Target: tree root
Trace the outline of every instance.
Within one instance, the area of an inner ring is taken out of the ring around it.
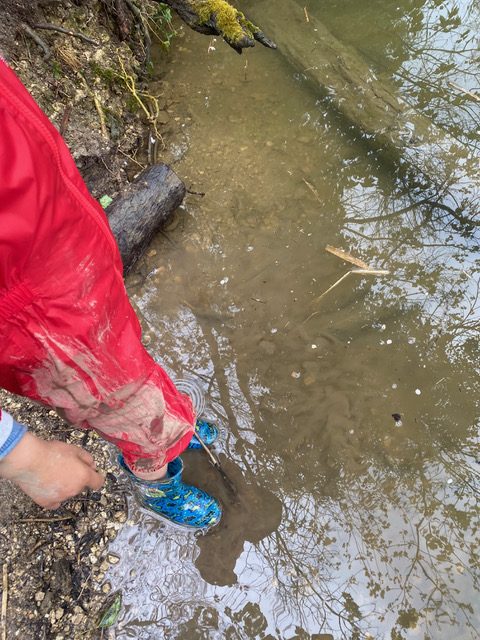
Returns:
[[[98,97],[94,91],[90,88],[84,75],[78,70],[76,72],[81,81],[94,103],[97,112],[99,117],[100,126],[101,132],[103,137],[107,140],[109,139],[108,131],[107,131],[105,115],[100,101]]]
[[[151,61],[151,45],[152,43],[150,35],[148,26],[142,12],[136,4],[131,0],[124,0],[134,15],[137,19],[139,25],[143,35],[144,46],[145,54],[145,58],[143,64],[144,68],[148,67]]]
[[[123,81],[126,87],[140,108],[144,113],[151,127],[156,138],[161,141],[163,147],[165,147],[164,141],[162,136],[158,129],[157,121],[160,110],[157,98],[150,93],[137,89],[135,78],[126,71],[125,66],[120,57],[118,57],[119,65],[122,72],[121,74],[116,73],[115,75]]]
[[[38,23],[33,25],[35,29],[56,31],[80,39],[85,42],[96,46],[100,46],[100,43],[91,38],[88,37],[79,32],[72,31],[63,27],[48,23]]]
[[[128,13],[127,9],[125,5],[128,4],[125,0],[115,0],[114,5],[117,21],[119,32],[119,36],[121,41],[127,40],[130,34],[132,24],[131,23],[131,18]]]
[[[21,27],[24,32],[44,51],[44,60],[47,60],[51,58],[52,54],[51,50],[44,40],[38,36],[33,29],[29,27],[26,23],[21,23]]]

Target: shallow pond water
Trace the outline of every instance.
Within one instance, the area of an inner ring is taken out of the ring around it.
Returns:
[[[479,240],[475,216],[478,174],[471,171],[478,141],[478,103],[448,86],[449,81],[475,91],[475,33],[479,15],[474,2],[366,1],[307,2],[307,15],[317,15],[336,37],[357,50],[379,75],[396,84],[400,95],[466,147],[465,155],[451,156],[451,173],[441,189],[416,179],[402,160],[394,162],[349,122],[280,53],[256,48],[241,57],[229,52],[221,41],[183,32],[158,71],[174,88],[184,134],[167,152],[192,192],[181,209],[128,281],[129,292],[141,316],[151,352],[174,377],[190,377],[203,387],[207,400],[206,415],[221,425],[223,437],[217,448],[240,494],[234,500],[200,452],[186,454],[187,478],[216,494],[226,507],[222,526],[201,539],[161,524],[131,504],[130,519],[111,548],[122,557],[106,577],[124,593],[125,606],[116,631],[117,639],[270,638],[286,639],[393,638],[467,639],[478,637],[478,479],[478,346]],[[343,248],[389,276],[350,275],[324,297],[323,293],[353,266],[324,250],[326,245]]]

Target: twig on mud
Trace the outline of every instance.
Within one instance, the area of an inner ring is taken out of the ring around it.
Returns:
[[[43,523],[49,523],[63,521],[77,518],[76,517],[75,514],[71,513],[60,516],[56,516],[48,518],[25,518],[19,519],[12,521],[12,524],[20,524]]]
[[[330,287],[314,300],[315,303],[319,302],[321,299],[336,287],[345,279],[349,276],[353,274],[360,275],[373,275],[378,276],[389,275],[389,271],[385,270],[363,269],[352,269],[346,273],[342,276],[332,285]]]
[[[38,541],[30,551],[26,554],[25,558],[28,559],[33,556],[36,552],[44,546],[48,544],[51,544],[51,539],[45,539],[47,540],[42,540]]]
[[[118,148],[117,151],[127,158],[132,162],[142,168],[142,170],[146,168],[146,165],[145,165],[141,163],[132,156],[123,151],[122,149]]]
[[[70,105],[67,105],[65,109],[63,114],[62,119],[59,130],[61,136],[64,136],[66,132],[70,118],[71,110],[72,109]]]
[[[92,576],[93,570],[91,569],[88,576],[85,579],[82,585],[82,587],[79,593],[77,599],[76,597],[76,602],[80,602],[79,601],[84,591],[87,586],[88,582],[90,581]]]
[[[21,27],[24,32],[44,51],[44,60],[47,60],[51,58],[52,54],[50,49],[43,39],[38,36],[27,24],[21,22]]]
[[[137,5],[131,0],[124,0],[130,9],[137,19],[142,31],[143,35],[145,51],[145,59],[143,64],[146,68],[150,64],[151,60],[151,39],[148,27],[143,14]]]
[[[314,304],[318,303],[321,299],[329,293],[347,278],[351,275],[365,275],[380,276],[389,275],[389,270],[382,270],[371,268],[367,263],[360,259],[353,256],[349,253],[341,249],[328,245],[324,249],[331,254],[343,260],[355,265],[360,268],[351,269],[344,274],[325,291],[313,301]],[[321,312],[315,311],[304,320],[302,324],[307,322]]]
[[[307,9],[306,5],[304,8],[304,10],[305,18],[307,23],[311,22],[310,21],[309,15]]]
[[[330,287],[314,300],[314,304],[318,302],[325,296],[335,288],[353,272],[349,271],[342,276],[332,285]]]
[[[378,276],[389,275],[390,272],[386,270],[364,269],[351,269],[342,276],[332,285],[312,302],[317,303],[325,296],[329,293],[348,277],[348,276],[353,275],[373,275]],[[308,316],[303,322],[302,324],[307,322],[320,313],[319,311],[315,311]]]
[[[6,618],[7,614],[8,598],[8,566],[6,562],[3,565],[2,595],[1,621],[2,635],[2,640],[6,640],[7,636]]]
[[[303,181],[306,185],[312,192],[317,200],[321,203],[322,203],[322,201],[318,192],[316,188],[308,181],[304,178],[303,177]]]
[[[79,39],[89,44],[96,46],[100,46],[99,42],[82,34],[83,33],[73,31],[60,26],[48,23],[37,23],[33,25],[35,29],[47,30],[56,31],[61,33],[66,34]]]
[[[90,87],[87,82],[84,75],[79,71],[77,71],[77,74],[82,81],[88,93],[93,101],[98,114],[100,123],[100,127],[102,135],[105,139],[109,139],[106,124],[105,115],[102,106],[98,97],[95,93]]]

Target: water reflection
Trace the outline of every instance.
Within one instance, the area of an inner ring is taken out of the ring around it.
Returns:
[[[260,51],[249,58],[247,79],[243,60],[207,50],[204,40],[190,35],[174,61],[177,82],[190,86],[191,149],[176,169],[206,197],[191,197],[168,238],[154,241],[157,254],[144,260],[129,287],[142,315],[152,352],[176,375],[195,375],[209,397],[208,416],[222,426],[225,437],[221,446],[245,500],[242,508],[227,503],[226,528],[199,540],[164,528],[132,508],[131,522],[116,543],[124,551],[121,563],[112,569],[112,580],[125,591],[126,606],[118,638],[367,638],[476,638],[478,625],[478,482],[478,284],[477,177],[463,101],[451,103],[464,130],[468,155],[452,154],[434,186],[403,164],[391,163],[330,111],[279,58]],[[329,12],[322,2],[322,19],[337,33],[380,62],[379,51],[387,52],[385,73],[411,73],[421,57],[445,35],[471,45],[474,4],[460,3],[458,13],[449,14],[451,2],[403,2],[399,3],[333,3]],[[376,267],[390,269],[390,278],[347,281],[319,302],[318,297],[349,268],[323,250],[327,243],[348,249]],[[195,479],[221,491],[211,469],[199,469],[199,458],[188,463]],[[430,109],[443,115],[435,99],[422,101],[406,81],[402,88],[427,116]],[[377,38],[361,37],[372,32],[372,15],[378,12]],[[465,54],[455,69],[470,68]],[[214,142],[204,134],[213,129]]]

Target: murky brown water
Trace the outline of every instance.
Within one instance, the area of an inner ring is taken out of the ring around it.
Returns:
[[[193,376],[208,396],[207,415],[223,426],[224,438],[218,448],[239,490],[239,503],[234,503],[200,453],[186,455],[188,477],[224,500],[226,511],[222,528],[200,539],[162,526],[132,505],[131,518],[114,545],[123,557],[109,575],[114,586],[123,589],[126,606],[115,635],[118,639],[269,638],[392,638],[469,639],[478,637],[478,414],[478,287],[479,281],[478,220],[464,217],[475,205],[475,175],[464,158],[452,157],[452,178],[444,191],[420,184],[403,167],[393,166],[319,97],[303,76],[278,53],[257,48],[241,58],[227,51],[223,43],[188,33],[177,40],[164,71],[177,92],[185,136],[168,153],[176,157],[175,170],[200,197],[192,194],[166,233],[159,236],[128,285],[144,320],[153,353],[175,377]],[[338,38],[356,47],[380,74],[393,78],[403,96],[456,137],[472,155],[478,142],[479,105],[448,87],[449,80],[469,89],[478,88],[473,35],[480,16],[473,2],[363,1],[308,2],[308,6]],[[324,251],[327,243],[345,249],[392,275],[381,278],[351,275],[324,298],[318,297],[351,267]]]

